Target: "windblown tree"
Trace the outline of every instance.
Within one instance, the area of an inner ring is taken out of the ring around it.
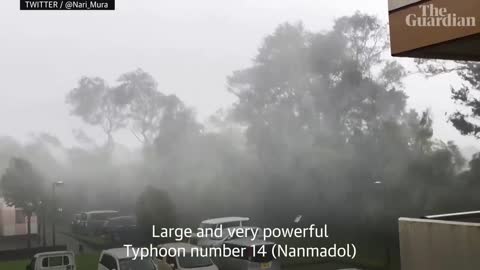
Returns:
[[[480,64],[475,62],[455,61],[441,61],[417,59],[416,62],[420,72],[428,77],[444,74],[455,73],[463,82],[462,87],[451,87],[452,99],[461,106],[457,111],[450,115],[449,120],[458,131],[463,135],[473,136],[480,140]]]
[[[81,118],[86,123],[95,126],[100,126],[107,136],[107,148],[110,149],[113,147],[114,143],[113,133],[121,128],[125,126],[125,114],[115,102],[115,90],[108,86],[106,82],[102,79],[97,77],[84,77],[80,79],[77,87],[68,93],[66,101],[72,108],[72,114]]]
[[[152,226],[155,225],[158,231],[162,228],[174,228],[176,225],[176,217],[174,205],[166,191],[150,186],[148,186],[140,195],[137,200],[136,207],[136,215],[140,230],[148,242],[159,239],[152,239]],[[169,239],[161,239],[165,241]]]
[[[138,68],[136,71],[126,73],[120,76],[118,80],[119,84],[116,88],[116,102],[126,113],[129,123],[130,129],[137,139],[145,146],[151,146],[159,136],[166,136],[167,133],[176,132],[175,136],[179,136],[185,131],[180,127],[172,127],[174,125],[192,124],[195,122],[193,114],[184,104],[179,98],[174,95],[166,95],[159,91],[155,79],[149,74]],[[180,129],[175,131],[172,129]]]
[[[258,187],[280,195],[281,201],[272,198],[265,204],[272,217],[285,216],[285,210],[290,207],[281,203],[296,199],[312,207],[311,212],[321,210],[328,215],[329,209],[336,209],[338,215],[338,207],[330,207],[329,203],[343,202],[352,206],[351,214],[362,216],[365,204],[372,200],[387,207],[398,207],[387,203],[386,198],[413,196],[405,179],[415,179],[424,195],[426,191],[425,178],[431,176],[432,171],[446,168],[434,161],[438,150],[449,149],[434,143],[431,130],[431,120],[427,112],[422,115],[405,109],[407,97],[403,91],[402,80],[407,73],[400,64],[385,57],[385,50],[388,46],[385,28],[376,17],[359,13],[338,19],[330,32],[314,33],[306,31],[301,24],[281,24],[272,35],[266,37],[250,67],[233,73],[228,81],[230,90],[238,99],[233,109],[233,118],[245,125],[248,142],[254,147],[267,176],[265,182],[259,181]],[[412,159],[426,161],[424,165],[416,176],[410,166]],[[426,203],[421,195],[408,209],[422,209]],[[384,183],[381,196],[375,193],[374,181]],[[311,192],[312,186],[318,188],[318,193]],[[292,179],[302,184],[292,186]]]
[[[22,209],[27,219],[28,248],[31,248],[31,216],[38,211],[42,203],[45,204],[46,200],[45,201],[44,178],[35,170],[30,162],[26,160],[18,158],[13,158],[10,162],[9,166],[5,171],[1,178],[0,184],[1,186],[2,194],[7,205]]]
[[[140,69],[126,73],[119,77],[117,85],[110,87],[102,78],[91,78],[85,77],[80,80],[78,87],[69,92],[66,102],[71,105],[73,114],[80,117],[86,123],[101,127],[107,135],[107,145],[111,149],[114,143],[113,133],[124,128],[129,129],[138,140],[147,148],[151,146],[157,141],[163,141],[167,138],[180,137],[191,132],[199,131],[200,127],[196,122],[193,112],[175,95],[166,95],[159,91],[156,80],[148,73]]]

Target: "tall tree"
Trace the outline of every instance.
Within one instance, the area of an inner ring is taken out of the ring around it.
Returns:
[[[67,103],[72,107],[72,114],[79,117],[88,124],[101,127],[107,136],[107,146],[110,150],[114,145],[113,133],[116,131],[125,126],[126,117],[121,107],[116,104],[115,99],[116,98],[115,89],[110,88],[103,79],[96,77],[82,77],[78,83],[78,86],[69,92],[66,99]]]
[[[455,61],[437,61],[433,60],[415,59],[420,72],[424,75],[428,77],[444,74],[455,73],[463,82],[462,86],[458,87],[452,87],[451,89],[453,101],[462,106],[457,111],[450,115],[449,119],[453,126],[463,135],[469,135],[480,139],[480,125],[478,122],[480,119],[480,100],[479,96],[480,86],[480,64],[475,62]]]
[[[148,73],[138,68],[137,70],[123,74],[118,80],[119,84],[115,89],[116,102],[118,106],[122,107],[128,119],[129,127],[135,136],[144,146],[151,146],[157,138],[166,134],[172,132],[172,124],[179,125],[187,124],[186,121],[190,124],[195,123],[193,114],[177,96],[173,95],[166,95],[159,91],[155,79]],[[179,133],[174,135],[178,137],[183,130]]]
[[[7,205],[22,209],[27,217],[27,223],[28,245],[29,249],[31,246],[31,218],[33,213],[37,212],[42,203],[45,204],[44,179],[33,167],[29,161],[18,158],[13,158],[10,162],[9,166],[5,171],[0,182],[3,195]]]
[[[348,201],[357,210],[343,209],[351,215],[361,215],[369,201],[392,208],[397,207],[384,201],[376,201],[391,196],[410,196],[407,186],[420,186],[422,191],[427,191],[427,181],[434,180],[433,175],[442,175],[442,180],[437,183],[444,183],[450,176],[451,152],[435,146],[429,113],[420,114],[406,110],[407,97],[403,91],[403,80],[407,73],[401,65],[387,57],[386,49],[388,45],[385,27],[376,17],[360,13],[336,20],[332,30],[320,33],[309,32],[300,24],[282,24],[270,35],[265,38],[251,66],[235,72],[228,78],[229,89],[238,99],[233,108],[233,117],[245,126],[248,141],[255,149],[265,174],[265,185],[258,183],[259,187],[270,189],[274,186],[276,194],[283,198],[299,193],[310,194],[301,198],[324,206],[329,202]],[[266,203],[267,213],[288,209],[288,205],[280,206],[283,202],[271,198]],[[382,181],[382,197],[371,193],[375,190],[373,182]],[[410,160],[420,161],[425,165],[414,170]],[[426,201],[416,200],[414,205],[420,210]],[[291,179],[305,184],[292,186],[288,184]],[[407,185],[405,179],[416,179]]]
[[[174,205],[167,192],[163,190],[150,186],[148,186],[140,195],[137,200],[136,207],[136,214],[138,223],[141,231],[146,238],[146,239],[151,240],[152,232],[152,226],[155,225],[157,229],[164,228],[174,228],[176,225],[176,217]],[[165,241],[169,239],[161,239]]]

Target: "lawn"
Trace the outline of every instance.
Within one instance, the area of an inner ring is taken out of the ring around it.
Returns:
[[[98,258],[98,254],[90,254],[88,255],[80,255],[76,256],[76,258],[77,270],[92,270],[97,269]],[[26,265],[29,263],[29,260],[19,260],[21,261],[1,262],[0,263],[0,270],[25,270]]]

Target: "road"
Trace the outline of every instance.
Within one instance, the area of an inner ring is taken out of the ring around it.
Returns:
[[[62,231],[61,229],[57,231],[56,236],[56,240],[55,238],[56,245],[66,245],[68,250],[74,251],[76,255],[80,253],[80,246],[84,247],[83,248],[83,253],[98,253],[98,251],[83,243],[73,238],[68,235],[61,232]],[[51,245],[52,243],[52,237],[51,230],[47,230],[47,245]]]

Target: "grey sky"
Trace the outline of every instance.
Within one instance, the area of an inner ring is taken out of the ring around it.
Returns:
[[[234,70],[246,67],[254,56],[264,36],[272,32],[279,23],[302,21],[309,30],[320,31],[331,27],[333,19],[351,14],[357,10],[378,15],[387,22],[387,0],[371,0],[367,1],[349,0],[328,1],[320,0],[169,0],[116,0],[116,11],[20,11],[18,0],[0,1],[0,120],[2,127],[0,135],[9,135],[20,140],[28,139],[29,133],[47,132],[57,136],[67,145],[74,144],[72,129],[82,128],[99,141],[105,139],[97,129],[85,127],[78,119],[70,116],[64,102],[66,93],[76,85],[77,81],[82,75],[99,76],[113,83],[117,76],[140,67],[158,79],[160,91],[176,94],[197,111],[201,117],[205,117],[222,107],[228,106],[234,99],[226,90],[225,78]],[[409,104],[418,109],[430,108],[434,114],[436,136],[446,140],[454,140],[464,147],[478,144],[475,140],[461,136],[446,123],[445,113],[453,110],[454,106],[449,98],[451,78],[440,78],[426,82],[423,78],[415,76],[407,79],[407,92],[410,97]],[[129,145],[134,145],[134,139],[126,134],[120,134],[116,140]]]

